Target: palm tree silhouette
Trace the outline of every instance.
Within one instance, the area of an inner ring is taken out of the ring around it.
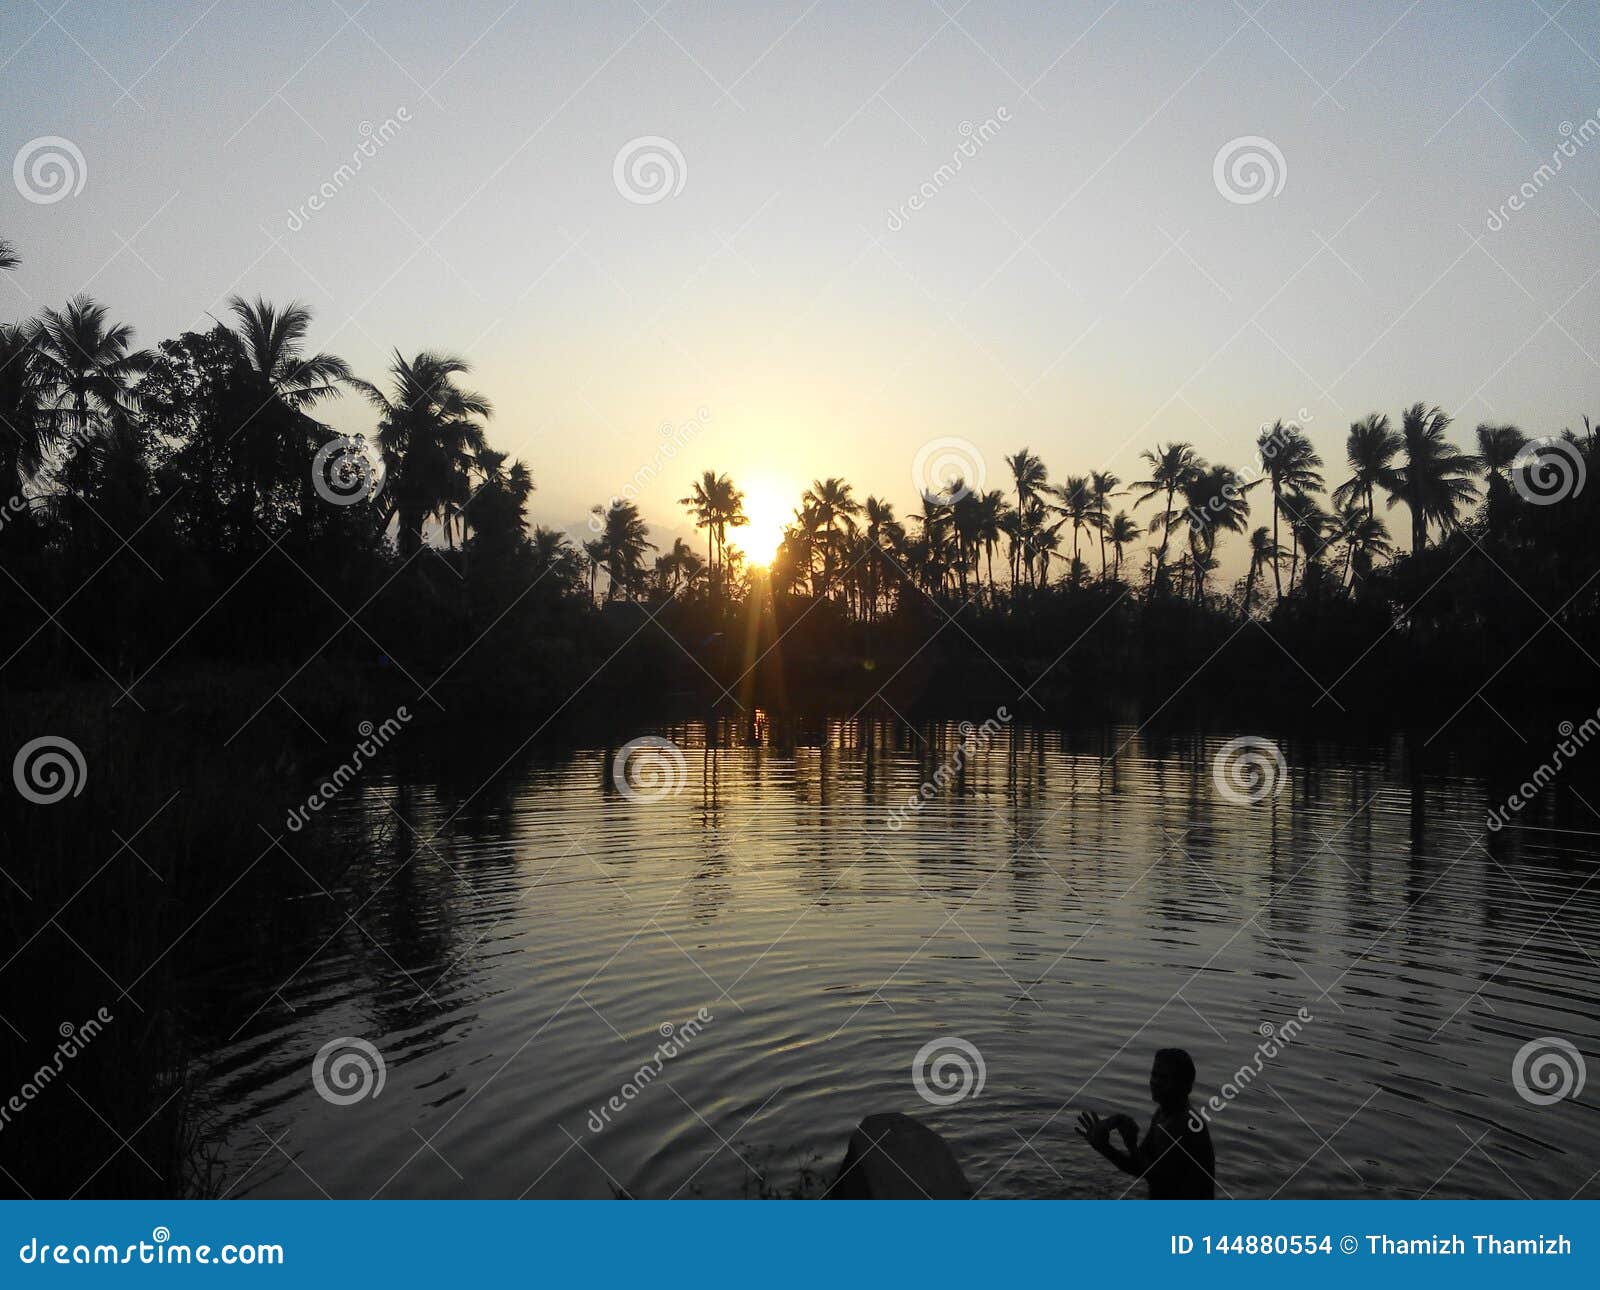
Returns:
[[[1342,545],[1344,565],[1340,578],[1341,586],[1348,580],[1352,589],[1371,573],[1376,558],[1387,558],[1393,550],[1387,529],[1382,520],[1371,514],[1354,499],[1346,500],[1332,520],[1331,541]]]
[[[1455,448],[1444,436],[1452,419],[1436,406],[1429,408],[1419,402],[1406,409],[1402,416],[1401,447],[1405,460],[1386,485],[1390,493],[1388,505],[1404,502],[1411,513],[1412,553],[1420,553],[1426,546],[1428,526],[1435,523],[1445,532],[1458,525],[1461,509],[1476,500],[1477,489],[1470,476],[1479,466],[1478,459]]]
[[[20,258],[13,244],[4,238],[0,238],[0,270],[8,270],[16,268],[20,263]]]
[[[1511,496],[1511,468],[1529,440],[1516,426],[1480,424],[1476,432],[1480,460],[1486,475],[1487,490],[1486,503],[1486,517],[1489,533],[1497,537],[1502,529]]]
[[[64,413],[54,405],[51,385],[29,333],[21,326],[0,323],[0,489],[7,493],[34,478],[43,467],[49,448],[57,441]]]
[[[1270,482],[1273,496],[1273,545],[1278,545],[1279,532],[1278,523],[1286,494],[1305,494],[1323,487],[1322,462],[1309,440],[1297,425],[1285,425],[1281,420],[1260,434],[1257,444],[1263,471]],[[1283,593],[1279,562],[1275,556],[1272,563],[1276,593],[1281,600]],[[1292,564],[1290,581],[1293,586],[1294,568]],[[1292,550],[1292,559],[1298,559]],[[1291,515],[1291,527],[1295,518]]]
[[[1092,522],[1098,534],[1100,553],[1101,576],[1103,581],[1106,573],[1106,529],[1110,519],[1110,512],[1107,503],[1113,497],[1120,495],[1118,491],[1121,481],[1115,474],[1103,471],[1092,471],[1089,476],[1093,506]]]
[[[1071,577],[1075,585],[1079,575],[1079,536],[1081,528],[1093,525],[1097,514],[1091,480],[1086,476],[1068,476],[1060,486],[1048,491],[1059,500],[1060,504],[1051,508],[1071,524],[1073,537]]]
[[[76,434],[86,434],[94,416],[135,411],[131,388],[136,377],[149,369],[151,357],[146,351],[130,351],[134,330],[125,324],[108,324],[108,309],[83,293],[70,299],[62,312],[47,307],[34,325],[31,338],[41,364],[43,377],[66,411]]]
[[[1184,497],[1188,514],[1203,517],[1203,522],[1191,522],[1189,541],[1196,604],[1203,604],[1206,576],[1217,564],[1213,557],[1217,541],[1222,531],[1245,532],[1250,506],[1244,494],[1260,480],[1244,484],[1230,467],[1213,464],[1195,473],[1185,482]]]
[[[1029,514],[1029,503],[1035,501],[1047,484],[1048,474],[1044,462],[1025,447],[1004,459],[1007,467],[1011,470],[1016,492],[1016,512],[1020,518]],[[1021,573],[1021,559],[1027,548],[1020,539],[1012,548],[1011,580],[1014,587]],[[1029,570],[1031,582],[1031,564]]]
[[[480,394],[458,387],[455,378],[471,370],[464,358],[424,350],[408,361],[397,349],[390,362],[392,397],[370,383],[353,377],[348,381],[380,412],[378,438],[387,466],[385,523],[398,515],[399,550],[406,557],[420,550],[427,519],[438,517],[448,533],[453,507],[459,507],[470,494],[470,472],[487,446],[479,419],[492,416],[492,404]]]
[[[1259,526],[1249,535],[1250,561],[1244,587],[1241,618],[1247,618],[1250,614],[1255,588],[1263,568],[1278,557],[1280,550],[1275,542],[1269,529],[1265,526]]]
[[[1162,539],[1156,554],[1156,567],[1153,582],[1156,587],[1163,586],[1171,528],[1178,518],[1174,508],[1175,497],[1206,465],[1187,442],[1174,442],[1140,453],[1150,470],[1150,479],[1136,482],[1133,487],[1144,490],[1136,499],[1136,504],[1141,504],[1159,495],[1165,496],[1164,508],[1150,519],[1149,531],[1162,530]]]
[[[1352,472],[1351,477],[1334,489],[1331,499],[1336,506],[1342,507],[1351,500],[1362,500],[1369,516],[1374,515],[1374,490],[1379,487],[1389,488],[1393,482],[1393,460],[1402,447],[1401,437],[1393,431],[1387,415],[1372,413],[1362,420],[1351,424],[1346,443],[1346,461]]]
[[[824,536],[823,565],[825,594],[833,594],[833,575],[838,553],[838,525],[841,520],[853,531],[853,517],[861,513],[861,504],[855,500],[851,485],[841,478],[831,477],[823,480],[814,480],[811,486],[802,496],[802,504],[809,509],[814,527],[820,528]]]
[[[717,592],[719,563],[718,556],[725,546],[727,528],[747,525],[748,519],[743,510],[744,496],[728,475],[706,470],[693,485],[689,495],[679,500],[679,504],[689,508],[697,528],[705,528],[707,536],[707,567],[713,595]]]
[[[609,580],[606,598],[608,602],[622,595],[631,600],[636,597],[643,585],[645,552],[657,548],[647,540],[648,530],[635,503],[621,500],[612,502],[609,508],[595,507],[594,512],[602,517],[603,527],[599,542],[601,546],[601,562],[605,565]]]
[[[1103,531],[1105,540],[1111,544],[1114,552],[1113,576],[1120,577],[1125,547],[1137,540],[1143,532],[1137,522],[1124,511],[1118,511]]]

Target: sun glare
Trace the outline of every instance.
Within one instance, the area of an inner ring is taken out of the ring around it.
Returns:
[[[744,508],[749,524],[730,532],[729,541],[741,547],[751,565],[766,566],[771,562],[782,539],[784,529],[791,517],[791,504],[782,489],[769,480],[757,480],[744,488]]]

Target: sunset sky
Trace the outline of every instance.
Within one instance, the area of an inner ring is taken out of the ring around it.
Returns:
[[[82,155],[82,189],[54,201],[29,200],[26,175],[0,190],[0,231],[24,256],[19,272],[0,276],[0,318],[21,317],[88,289],[151,344],[220,315],[230,292],[307,301],[318,316],[313,341],[379,380],[390,347],[460,351],[497,409],[490,438],[535,471],[534,518],[581,531],[588,506],[619,492],[667,441],[660,427],[700,426],[639,501],[660,545],[691,530],[676,500],[702,468],[729,471],[773,524],[812,477],[836,474],[914,511],[913,461],[931,439],[959,437],[978,447],[990,487],[1010,487],[1002,457],[1026,443],[1060,476],[1105,468],[1138,479],[1138,449],[1179,437],[1210,458],[1244,466],[1260,423],[1303,416],[1337,483],[1350,420],[1421,399],[1454,413],[1460,442],[1486,419],[1549,434],[1600,408],[1600,136],[1581,142],[1600,111],[1600,9],[1570,0],[1294,2],[923,3],[455,0],[447,7],[355,0],[76,2],[13,0],[0,9],[0,142],[8,159],[54,135]],[[1245,135],[1265,138],[1282,158],[1282,190],[1256,201],[1228,201],[1213,172],[1219,150]],[[669,190],[656,201],[629,200],[618,154],[641,137],[668,140]],[[305,206],[367,138],[383,139],[317,211]],[[371,430],[371,410],[347,396],[326,414],[339,429]],[[1571,132],[1559,173],[1535,179]],[[1528,183],[1524,209],[1489,218]],[[934,177],[967,141],[959,172]]]

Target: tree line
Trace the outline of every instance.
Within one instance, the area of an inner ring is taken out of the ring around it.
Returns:
[[[1138,480],[1100,471],[1056,477],[1029,447],[1006,455],[1007,488],[980,488],[949,478],[908,514],[832,475],[803,490],[768,568],[753,567],[736,544],[747,519],[742,491],[727,473],[705,469],[679,503],[705,541],[702,553],[680,539],[661,551],[634,500],[596,505],[585,537],[529,522],[533,472],[489,443],[492,401],[470,387],[468,362],[444,352],[393,353],[384,379],[373,383],[309,344],[313,316],[305,306],[231,297],[224,318],[144,350],[104,305],[84,295],[0,329],[1,598],[7,611],[6,652],[50,655],[49,671],[101,669],[125,685],[167,658],[275,658],[313,648],[379,660],[414,679],[482,670],[502,678],[568,671],[614,636],[621,604],[639,606],[682,642],[708,642],[765,613],[774,641],[805,616],[790,651],[883,652],[899,622],[909,651],[920,624],[961,613],[984,652],[1005,659],[1052,652],[1051,634],[1092,615],[1195,616],[1189,626],[1145,634],[1144,650],[1179,649],[1177,637],[1248,620],[1289,631],[1301,621],[1314,654],[1330,622],[1368,636],[1442,640],[1451,625],[1482,637],[1507,610],[1502,588],[1487,590],[1491,564],[1581,643],[1593,624],[1593,491],[1582,487],[1595,447],[1593,426],[1536,439],[1510,424],[1479,424],[1469,451],[1451,440],[1452,418],[1425,401],[1352,423],[1332,464],[1297,422],[1262,426],[1252,462],[1240,468],[1206,460],[1189,441],[1159,442],[1141,453]],[[366,401],[375,416],[370,436],[340,437],[318,415],[341,393]],[[1243,576],[1218,584],[1225,542],[1244,542]],[[16,266],[14,249],[0,241],[0,269]],[[408,650],[391,656],[373,642],[395,640]],[[702,670],[724,675],[710,645]],[[1564,604],[1556,578],[1581,591]],[[1388,524],[1403,516],[1403,550]]]

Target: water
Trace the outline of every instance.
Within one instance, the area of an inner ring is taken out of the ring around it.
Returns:
[[[199,992],[214,1042],[208,1064],[220,1189],[232,1196],[436,1197],[735,1196],[802,1186],[807,1165],[828,1175],[862,1115],[904,1109],[945,1134],[982,1197],[1119,1197],[1128,1185],[1072,1132],[1081,1107],[1150,1113],[1146,1077],[1154,1049],[1177,1044],[1195,1055],[1202,1101],[1246,1064],[1253,1078],[1213,1115],[1220,1196],[1597,1196],[1600,1118],[1593,1082],[1577,1096],[1538,1106],[1516,1092],[1512,1067],[1527,1040],[1563,1037],[1592,1059],[1600,1047],[1600,892],[1591,837],[1539,827],[1485,833],[1486,784],[1449,764],[1426,777],[1410,769],[1400,742],[1363,748],[1287,741],[1283,791],[1251,806],[1220,797],[1211,772],[1222,737],[1157,738],[1126,728],[1076,734],[1008,726],[898,830],[888,819],[957,749],[957,728],[856,722],[777,732],[761,724],[737,737],[696,725],[661,730],[686,751],[661,800],[630,800],[611,781],[614,747],[514,760],[484,785],[502,750],[391,748],[372,779],[340,796],[332,823],[352,866],[337,882],[270,909],[279,953],[253,977],[217,976]],[[310,1075],[319,1048],[344,1035],[370,1041],[385,1063],[382,1093],[343,1106],[319,1097]],[[913,1087],[913,1061],[925,1044],[958,1037],[982,1056],[982,1091],[934,1106]],[[672,1024],[682,1047],[642,1088],[623,1090]],[[1254,1075],[1265,1027],[1290,1027]]]

